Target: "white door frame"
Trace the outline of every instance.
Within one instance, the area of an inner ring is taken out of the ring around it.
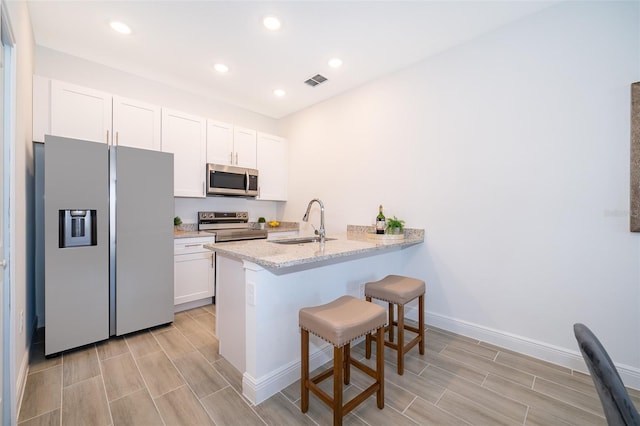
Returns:
[[[3,59],[4,87],[2,100],[3,104],[3,132],[2,136],[3,162],[2,166],[3,180],[3,186],[1,190],[3,199],[2,219],[2,235],[6,267],[0,269],[3,275],[2,322],[1,338],[3,343],[2,366],[2,391],[1,424],[11,425],[16,423],[17,416],[16,409],[15,352],[14,312],[15,300],[14,282],[15,258],[15,235],[13,231],[15,226],[14,204],[15,206],[15,152],[14,145],[15,139],[16,71],[15,40],[7,11],[6,2],[2,0],[0,10],[1,42],[3,46]]]

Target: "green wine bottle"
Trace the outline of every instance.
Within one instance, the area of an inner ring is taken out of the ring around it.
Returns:
[[[384,234],[386,226],[386,219],[383,213],[383,207],[381,204],[379,207],[379,212],[376,218],[376,234]]]

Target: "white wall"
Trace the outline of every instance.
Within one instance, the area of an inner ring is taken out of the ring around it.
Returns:
[[[217,101],[206,94],[196,94],[175,88],[141,77],[44,47],[37,45],[36,52],[35,74],[88,87],[122,96],[152,103],[165,107],[250,128],[269,133],[274,133],[276,129],[276,120],[229,104]]]
[[[34,297],[33,272],[33,197],[33,161],[31,123],[32,111],[32,84],[34,44],[30,20],[26,3],[9,1],[7,5],[16,46],[16,94],[15,117],[15,139],[4,143],[13,143],[15,176],[12,175],[15,200],[11,213],[14,217],[13,240],[14,246],[11,251],[13,259],[10,263],[12,276],[11,285],[14,296],[14,305],[12,310],[15,338],[13,348],[14,360],[15,398],[14,402],[18,404],[24,382],[28,360],[28,350],[34,323],[33,301]],[[20,329],[20,312],[24,312],[25,322],[23,329]]]
[[[628,232],[629,188],[630,83],[640,79],[640,2],[565,2],[471,41],[397,73],[283,119],[280,132],[290,140],[290,200],[284,207],[283,220],[297,220],[311,198],[318,197],[325,201],[328,232],[342,231],[347,224],[371,224],[381,203],[386,213],[405,219],[408,227],[426,228],[426,241],[406,272],[427,280],[427,322],[564,364],[581,367],[571,325],[582,321],[595,330],[633,387],[640,387],[640,235]]]

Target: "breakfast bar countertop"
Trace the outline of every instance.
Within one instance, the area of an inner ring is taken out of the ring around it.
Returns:
[[[290,269],[304,269],[347,260],[350,258],[374,255],[381,251],[387,251],[409,247],[424,242],[424,229],[405,229],[405,238],[401,239],[385,238],[378,238],[372,234],[373,227],[348,225],[346,234],[331,234],[327,236],[328,240],[323,244],[312,242],[297,244],[282,244],[274,243],[275,240],[256,240],[229,242],[204,245],[209,249],[221,254],[251,262],[275,272],[285,273]]]

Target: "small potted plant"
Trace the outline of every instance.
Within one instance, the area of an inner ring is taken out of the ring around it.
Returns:
[[[180,217],[179,216],[175,216],[174,219],[174,231],[178,231],[178,226],[182,224],[182,221]]]
[[[392,217],[394,218],[388,218],[387,221],[387,226],[386,230],[388,234],[399,234],[403,233],[404,229],[404,224],[405,224],[404,220],[400,220],[395,216]]]
[[[266,221],[264,217],[259,217],[258,219],[258,223],[260,227],[260,229],[264,229]]]

